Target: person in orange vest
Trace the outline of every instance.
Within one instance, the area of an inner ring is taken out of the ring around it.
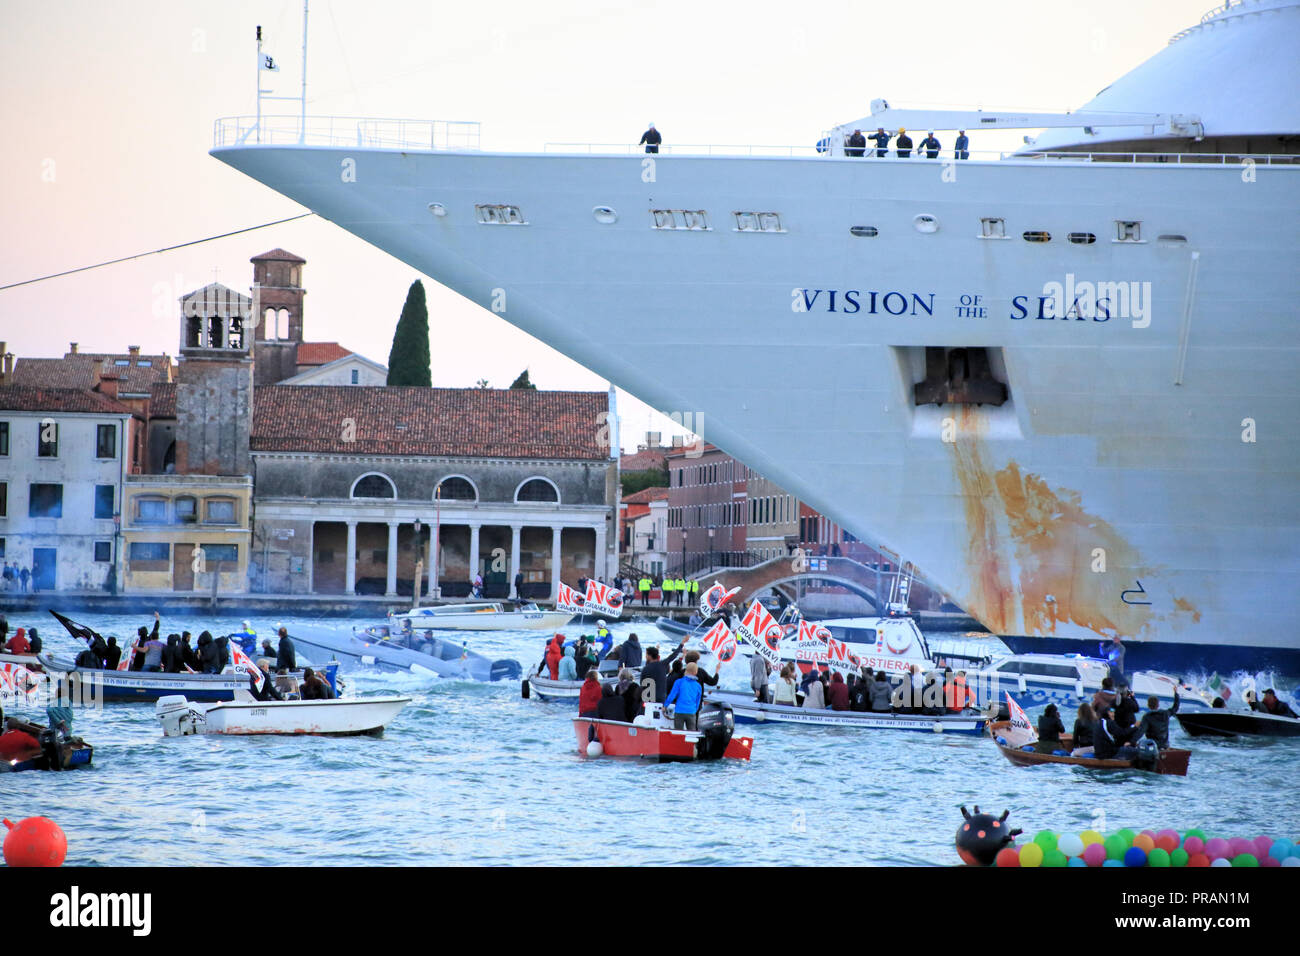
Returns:
[[[968,706],[973,708],[977,706],[974,692],[967,686],[965,671],[958,671],[951,681],[945,680],[945,703],[948,710],[954,713],[960,713]]]

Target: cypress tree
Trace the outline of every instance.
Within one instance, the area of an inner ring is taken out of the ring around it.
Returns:
[[[418,278],[411,285],[395,330],[388,362],[387,386],[431,386],[431,364],[427,307],[424,287]]]
[[[512,389],[531,389],[537,393],[537,386],[530,381],[528,375],[528,369],[525,368],[519,375],[510,385]]]

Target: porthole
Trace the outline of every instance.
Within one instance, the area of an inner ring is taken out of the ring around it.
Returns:
[[[447,215],[447,211],[444,205],[440,203],[435,202],[428,204],[429,211],[434,215],[438,217],[444,217]]]
[[[612,224],[617,222],[618,216],[617,212],[612,207],[604,206],[597,206],[593,208],[592,213],[597,222],[604,224]]]
[[[877,227],[871,226],[854,226],[849,229],[852,236],[859,237],[875,237],[879,234]]]
[[[1185,243],[1188,241],[1186,236],[1179,234],[1163,234],[1159,236],[1157,241],[1163,243]]]
[[[1092,244],[1096,242],[1096,238],[1095,234],[1084,232],[1070,232],[1067,237],[1069,242],[1075,244]]]
[[[936,217],[930,214],[918,214],[914,219],[914,226],[918,232],[929,234],[937,232],[939,228],[939,223]]]
[[[1022,235],[1023,239],[1028,242],[1039,243],[1051,242],[1051,236],[1049,232],[1038,230],[1025,231]]]

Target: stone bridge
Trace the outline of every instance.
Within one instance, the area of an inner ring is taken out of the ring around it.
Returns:
[[[889,587],[894,577],[893,570],[878,577],[875,570],[850,558],[821,556],[804,558],[800,561],[788,555],[775,558],[749,568],[723,568],[697,577],[702,591],[716,580],[727,588],[741,587],[741,592],[733,599],[741,609],[749,604],[756,595],[770,588],[779,588],[789,597],[795,597],[787,586],[802,581],[818,581],[843,587],[863,597],[881,614]],[[877,583],[887,592],[885,599],[879,598],[876,593]],[[801,564],[806,570],[796,570]]]

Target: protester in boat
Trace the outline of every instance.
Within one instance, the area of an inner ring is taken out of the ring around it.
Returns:
[[[200,633],[197,643],[197,651],[200,665],[197,669],[200,673],[211,674],[220,672],[217,666],[219,657],[217,649],[210,633],[206,630]]]
[[[668,693],[671,694],[672,689],[676,681],[685,674],[685,668],[684,659],[678,659],[673,661],[669,670],[667,686]]]
[[[1270,688],[1265,690],[1261,702],[1252,706],[1252,710],[1274,716],[1286,717],[1296,719],[1297,715],[1290,706],[1278,698],[1274,689]],[[1175,710],[1177,705],[1177,697],[1175,697]]]
[[[973,708],[977,706],[975,693],[968,687],[966,680],[966,672],[963,670],[956,673],[950,686],[945,688],[945,701],[949,712],[960,713],[968,706]]]
[[[122,649],[118,644],[116,636],[110,636],[107,642],[105,656],[105,668],[109,670],[116,670],[121,659]]]
[[[328,700],[333,696],[327,683],[310,667],[304,669],[300,687],[301,700]]]
[[[876,673],[870,688],[870,711],[877,713],[885,713],[890,712],[893,693],[891,685],[884,670]]]
[[[75,658],[74,663],[78,668],[91,669],[100,669],[102,665],[92,648],[88,645]]]
[[[596,717],[600,700],[602,696],[602,685],[595,670],[589,670],[581,687],[579,698],[579,717]]]
[[[597,703],[596,714],[597,719],[621,722],[627,722],[626,711],[626,702],[613,685],[603,685],[600,698]]]
[[[618,719],[630,722],[642,711],[642,690],[636,679],[632,670],[628,668],[623,668],[619,671],[617,683],[614,688],[616,694],[623,702],[623,714]]]
[[[32,628],[29,632],[29,653],[33,655],[39,655],[43,649],[43,643],[37,632],[36,628]],[[103,645],[102,639],[97,636],[96,641]]]
[[[1136,732],[1136,727],[1126,729],[1122,727],[1113,719],[1110,709],[1106,708],[1098,712],[1098,719],[1094,729],[1094,756],[1098,759],[1111,759],[1130,760],[1137,756],[1137,749],[1129,744]]]
[[[1092,706],[1095,713],[1100,714],[1103,707],[1108,708],[1115,706],[1118,699],[1114,689],[1114,680],[1109,676],[1102,679],[1101,688],[1093,695]]]
[[[578,677],[585,677],[588,670],[599,673],[600,656],[595,644],[587,640],[585,635],[580,640],[575,654]]]
[[[201,663],[198,652],[191,644],[191,633],[187,631],[182,633],[181,648],[182,652],[183,668],[195,672],[201,671]]]
[[[804,697],[802,708],[807,709],[819,710],[826,709],[825,686],[821,678],[821,673],[817,665],[813,664],[801,683],[801,687]]]
[[[660,660],[660,653],[657,646],[646,647],[645,656],[646,660],[641,669],[640,681],[643,688],[649,688],[651,692],[651,699],[662,704],[667,693],[668,668],[666,663]]]
[[[794,663],[786,663],[781,669],[775,684],[774,703],[789,706],[798,706],[798,684],[794,676],[795,668]]]
[[[4,651],[11,654],[30,654],[30,644],[27,639],[25,629],[19,626],[13,635],[4,646]]]
[[[551,674],[553,680],[573,681],[578,679],[575,658],[575,647],[571,645],[563,647],[558,664],[552,671],[549,661],[551,644],[558,643],[555,638],[548,645],[548,653],[543,663]]]
[[[875,682],[872,668],[864,666],[856,682],[853,686],[850,693],[850,709],[857,712],[866,712],[871,710],[872,689]]]
[[[536,670],[538,674],[542,674],[544,667],[551,680],[559,679],[559,668],[561,660],[565,655],[564,640],[561,634],[555,633],[546,643],[543,657],[537,666]]]
[[[1092,754],[1096,714],[1090,702],[1085,701],[1080,703],[1071,735],[1073,748],[1070,756],[1080,756],[1082,751],[1087,751],[1086,755]]]
[[[1048,704],[1037,723],[1037,731],[1038,739],[1034,748],[1041,753],[1049,753],[1062,748],[1061,736],[1065,729],[1057,708],[1055,704]]]
[[[613,646],[613,638],[605,620],[601,619],[597,621],[597,626],[595,638],[595,644],[598,645],[598,660],[604,659],[608,657]]]
[[[179,673],[181,669],[179,658],[180,652],[180,634],[175,633],[168,635],[167,640],[162,652],[162,670],[166,673]]]
[[[274,660],[279,656],[268,638],[264,638],[262,642],[262,646],[261,650],[264,657]]]
[[[674,684],[665,702],[665,708],[672,708],[674,729],[698,730],[698,716],[703,697],[703,690],[698,677],[698,664],[693,661],[686,665],[684,674]]]
[[[275,685],[275,680],[263,662],[259,659],[258,668],[262,676],[262,689],[258,691],[256,675],[249,674],[250,692],[257,701],[281,701],[285,699]]]
[[[1210,706],[1214,709],[1226,709],[1226,701],[1224,697],[1220,695],[1215,697]]]
[[[287,628],[279,627],[278,634],[279,639],[276,665],[276,669],[284,668],[290,671],[296,670],[296,654],[294,645],[288,634]]]
[[[218,652],[218,673],[224,672],[226,668],[230,663],[230,654],[228,644],[229,639],[225,636],[215,638],[215,642]]]
[[[617,660],[621,667],[636,669],[641,667],[643,660],[643,653],[637,634],[631,633],[625,641],[618,647]]]
[[[29,759],[39,753],[41,749],[38,739],[27,732],[16,718],[3,719],[3,714],[0,710],[0,724],[4,729],[0,736],[0,760],[5,762]]]
[[[58,685],[54,702],[45,709],[50,729],[64,736],[71,736],[74,715],[71,707],[72,697],[69,683],[65,680],[61,680]]]
[[[9,626],[7,619],[3,614],[0,614],[0,646],[4,643],[8,634]],[[6,564],[6,569],[10,566]]]
[[[1153,695],[1148,698],[1148,711],[1142,715],[1133,739],[1140,740],[1148,738],[1156,742],[1161,749],[1169,749],[1169,726],[1171,716],[1179,712],[1180,698],[1175,689],[1173,704],[1169,709],[1161,710],[1159,698]]]
[[[750,662],[751,689],[754,693],[756,702],[766,703],[771,701],[771,693],[769,685],[769,680],[772,669],[770,664],[759,653],[753,653]]]
[[[849,710],[850,701],[848,688],[841,673],[837,671],[831,675],[829,686],[826,691],[826,701],[830,709],[837,711],[845,711]]]
[[[166,645],[158,639],[157,628],[148,641],[146,641],[140,649],[144,656],[143,670],[147,672],[163,672],[162,657]]]
[[[1125,685],[1114,708],[1115,720],[1123,728],[1127,729],[1135,726],[1137,715],[1141,712],[1141,708],[1131,688]]]

